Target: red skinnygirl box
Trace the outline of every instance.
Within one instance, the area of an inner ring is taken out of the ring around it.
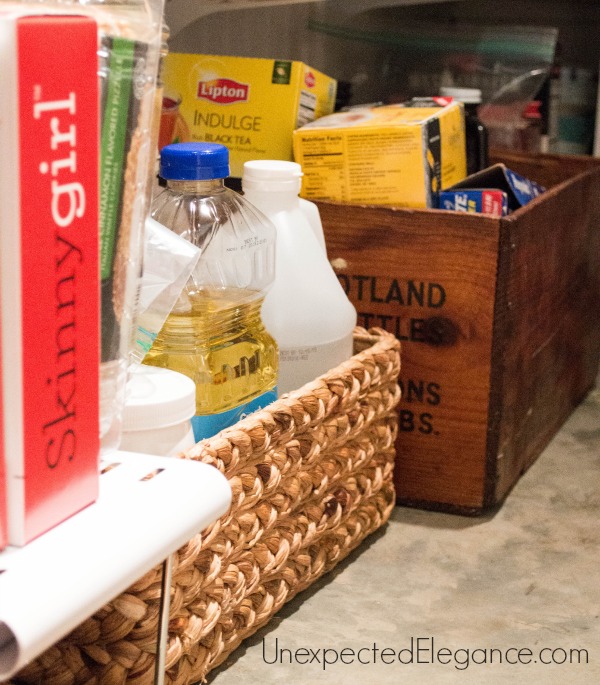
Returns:
[[[21,546],[96,500],[98,491],[99,425],[98,414],[99,332],[98,211],[99,128],[97,26],[92,19],[76,16],[22,16],[0,12],[1,99],[0,104],[0,188],[0,293],[2,317],[2,410],[8,510],[8,543]]]

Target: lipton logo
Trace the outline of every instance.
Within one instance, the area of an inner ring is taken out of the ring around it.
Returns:
[[[247,101],[249,94],[249,85],[225,78],[221,78],[208,81],[198,81],[197,98],[206,100],[220,104],[228,104]]]
[[[316,80],[314,74],[310,71],[308,71],[305,75],[305,85],[309,88],[313,88],[316,82]]]

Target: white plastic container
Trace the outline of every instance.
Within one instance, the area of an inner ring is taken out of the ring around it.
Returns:
[[[262,317],[266,327],[276,340],[280,350],[278,387],[279,395],[294,390],[349,358],[353,350],[353,330],[356,323],[356,311],[343,290],[327,258],[322,237],[314,226],[320,227],[320,222],[310,221],[299,197],[302,173],[299,164],[283,161],[257,160],[245,163],[242,184],[245,198],[272,220],[277,230],[275,281],[266,295],[262,309]]]
[[[127,383],[127,394],[123,416],[123,427],[120,450],[163,456],[174,456],[195,444],[190,418],[195,414],[196,403],[195,398],[196,389],[194,382],[186,376],[172,370],[148,366],[142,364],[133,370]]]
[[[299,198],[300,207],[307,219],[316,237],[324,252],[326,253],[326,245],[319,210],[315,203],[303,198]],[[300,165],[296,165],[299,170],[301,169]],[[302,173],[300,172],[299,179],[301,179]]]

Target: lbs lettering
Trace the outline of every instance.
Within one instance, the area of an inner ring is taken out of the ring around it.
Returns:
[[[399,383],[402,391],[402,408],[399,413],[399,431],[404,432],[415,432],[425,435],[436,435],[440,434],[434,428],[434,416],[428,411],[419,412],[405,407],[414,403],[432,407],[441,404],[441,388],[438,383],[409,379],[400,379]]]

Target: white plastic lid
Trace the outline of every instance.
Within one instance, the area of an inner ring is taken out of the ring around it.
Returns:
[[[183,374],[167,369],[141,364],[131,372],[126,389],[126,400],[123,413],[123,431],[138,431],[164,428],[187,421],[196,414],[196,390],[194,382]]]
[[[299,193],[301,187],[302,169],[299,163],[277,160],[252,160],[244,163],[243,170],[242,184],[243,190],[270,192],[292,192]]]
[[[482,100],[481,89],[471,88],[449,87],[440,87],[440,95],[444,97],[451,97],[466,104],[480,104]]]

